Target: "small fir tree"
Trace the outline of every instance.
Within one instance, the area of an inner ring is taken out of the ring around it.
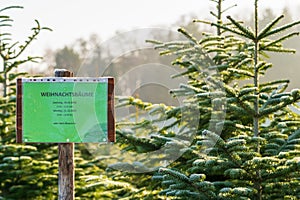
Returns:
[[[0,75],[1,92],[0,103],[1,107],[0,116],[1,123],[0,128],[0,199],[40,199],[44,198],[53,199],[56,195],[57,165],[53,160],[56,156],[51,155],[55,150],[42,145],[39,147],[28,145],[22,145],[16,144],[15,117],[16,105],[16,78],[27,75],[27,73],[19,73],[16,69],[21,65],[25,63],[38,61],[41,57],[33,57],[29,56],[22,59],[19,57],[24,56],[24,52],[43,30],[50,30],[49,28],[41,26],[36,19],[36,24],[32,29],[32,33],[25,42],[21,44],[12,40],[9,28],[12,24],[13,20],[5,12],[11,9],[20,9],[20,6],[11,6],[0,9],[0,25],[1,29],[0,36],[0,54],[3,66]],[[45,148],[48,148],[49,152],[45,151]]]

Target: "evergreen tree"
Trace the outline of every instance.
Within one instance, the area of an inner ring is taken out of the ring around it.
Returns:
[[[217,13],[211,13],[218,19],[210,24],[217,29],[217,34],[204,33],[202,38],[198,39],[184,29],[178,29],[187,39],[186,41],[174,41],[165,43],[157,41],[150,41],[156,44],[156,48],[162,50],[160,55],[176,55],[177,59],[173,62],[174,66],[185,69],[184,72],[175,76],[186,76],[189,80],[187,84],[182,84],[180,88],[171,92],[176,97],[185,97],[184,104],[179,107],[173,107],[142,102],[141,100],[132,98],[119,99],[120,105],[131,105],[148,112],[155,120],[143,119],[137,123],[119,123],[118,137],[125,148],[139,153],[155,151],[171,144],[172,148],[165,149],[166,156],[182,150],[184,154],[167,168],[160,168],[157,174],[152,177],[154,181],[160,180],[164,189],[160,194],[181,199],[300,199],[300,141],[299,116],[289,108],[293,106],[299,109],[300,89],[294,89],[287,93],[288,80],[276,80],[263,82],[259,79],[266,75],[272,64],[266,61],[267,52],[284,53],[294,53],[294,50],[283,48],[282,42],[300,33],[291,32],[277,38],[273,37],[298,25],[300,21],[289,23],[278,27],[277,24],[283,19],[283,15],[276,18],[264,27],[259,29],[258,18],[258,0],[254,0],[254,24],[252,28],[229,16],[227,18],[228,22],[224,21],[222,15],[226,9],[222,9],[223,0],[211,0],[217,4]],[[156,124],[160,121],[171,121],[162,127]],[[191,137],[194,139],[191,146],[184,145]],[[137,163],[133,163],[126,167],[138,168]],[[130,125],[133,132],[122,129]],[[149,135],[152,137],[135,137],[139,134],[143,136]],[[204,22],[199,19],[194,22]],[[147,161],[142,167],[147,167]],[[169,160],[168,156],[163,158]],[[197,125],[195,130],[195,120]]]
[[[0,73],[0,79],[2,94],[0,98],[1,109],[0,119],[1,123],[0,128],[0,147],[1,151],[0,156],[0,198],[9,199],[40,199],[44,198],[53,199],[56,195],[57,165],[53,161],[53,154],[48,153],[56,150],[48,148],[48,152],[44,151],[46,146],[37,147],[29,145],[22,145],[16,144],[15,118],[16,104],[15,106],[16,94],[16,78],[22,76],[26,76],[26,73],[18,73],[16,69],[22,64],[30,62],[37,62],[41,57],[28,57],[24,59],[20,59],[26,49],[37,37],[42,30],[50,30],[46,27],[42,27],[36,20],[36,26],[32,28],[32,33],[23,44],[13,41],[10,34],[9,29],[4,29],[12,25],[12,19],[4,13],[10,9],[18,9],[23,7],[16,6],[6,7],[0,10],[0,25],[2,29],[0,33],[0,51],[3,67]]]

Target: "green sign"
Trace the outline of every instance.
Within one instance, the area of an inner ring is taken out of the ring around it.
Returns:
[[[108,94],[113,91],[110,87],[109,80],[114,80],[111,78],[68,78],[52,77],[50,78],[20,79],[18,83],[18,96],[21,97],[17,102],[21,104],[19,107],[19,118],[21,115],[21,122],[19,119],[19,132],[22,142],[60,143],[71,142],[79,143],[84,142],[108,142],[112,140],[109,134],[109,127],[115,127],[108,124],[114,123],[113,116],[112,94]]]

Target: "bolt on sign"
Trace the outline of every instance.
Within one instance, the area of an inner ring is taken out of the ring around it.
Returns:
[[[112,77],[90,78],[68,77],[50,77],[48,78],[21,78],[17,80],[17,142],[22,143],[88,143],[115,142],[114,108],[114,80]]]

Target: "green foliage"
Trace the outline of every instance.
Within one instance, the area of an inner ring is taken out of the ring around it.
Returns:
[[[290,105],[299,108],[300,89],[286,90],[289,80],[261,81],[261,77],[265,76],[272,65],[265,59],[269,51],[280,53],[285,52],[293,54],[294,50],[283,48],[282,42],[300,33],[292,32],[282,36],[278,33],[284,33],[300,23],[300,21],[293,22],[286,25],[277,26],[284,16],[276,18],[263,28],[258,31],[257,0],[255,0],[254,19],[254,28],[247,27],[241,22],[229,16],[228,23],[223,23],[221,7],[223,0],[215,1],[220,14],[213,13],[217,22],[211,22],[212,26],[217,28],[217,34],[206,33],[200,38],[194,37],[192,33],[182,28],[178,30],[187,40],[173,42],[147,41],[155,44],[155,48],[161,50],[161,55],[175,55],[174,66],[184,70],[173,77],[185,76],[189,80],[187,84],[182,84],[179,89],[172,90],[171,94],[176,97],[185,97],[184,103],[178,107],[168,107],[164,105],[153,105],[134,98],[120,99],[120,105],[124,105],[137,107],[139,111],[149,113],[152,120],[143,119],[128,123],[119,124],[118,135],[125,150],[141,152],[154,151],[160,149],[164,149],[164,159],[169,160],[168,156],[179,152],[183,152],[182,156],[175,161],[167,168],[160,168],[152,179],[161,181],[163,189],[160,194],[177,199],[300,199],[299,165],[300,151],[299,126],[300,120],[299,115],[290,110]],[[163,127],[159,126],[159,120],[167,122]],[[187,145],[192,137],[192,144]],[[172,148],[164,148],[171,144]],[[194,22],[204,22],[199,19]],[[125,131],[124,127],[131,128]],[[152,157],[151,161],[156,162]],[[279,38],[273,37],[279,35]]]
[[[40,152],[37,147],[26,145],[21,145],[9,144],[7,145],[0,145],[1,153],[2,151],[0,158],[1,162],[0,166],[1,186],[1,196],[8,199],[41,199],[45,198],[50,199],[55,199],[57,195],[57,188],[55,183],[57,182],[57,169],[58,165],[54,162],[51,162],[52,158],[45,159],[43,153]]]
[[[0,82],[2,90],[2,94],[0,98],[0,119],[1,123],[0,128],[0,147],[1,151],[0,156],[0,198],[11,199],[41,199],[45,198],[52,199],[56,198],[57,189],[55,184],[57,177],[57,164],[55,163],[53,154],[49,154],[45,160],[45,145],[38,148],[30,145],[19,145],[15,144],[16,130],[15,132],[16,87],[15,83],[17,78],[21,76],[26,76],[26,73],[17,73],[15,70],[22,64],[29,62],[37,62],[41,57],[28,57],[24,59],[19,59],[23,55],[25,50],[37,37],[42,30],[51,30],[46,27],[42,27],[36,19],[36,26],[32,28],[32,34],[21,44],[12,40],[11,35],[8,28],[12,25],[12,20],[9,16],[5,15],[5,11],[12,9],[18,9],[23,8],[18,6],[12,6],[0,9],[0,28],[7,28],[6,31],[1,31],[0,38],[0,54],[3,65],[2,71],[0,73]],[[53,152],[54,150],[48,149]]]

